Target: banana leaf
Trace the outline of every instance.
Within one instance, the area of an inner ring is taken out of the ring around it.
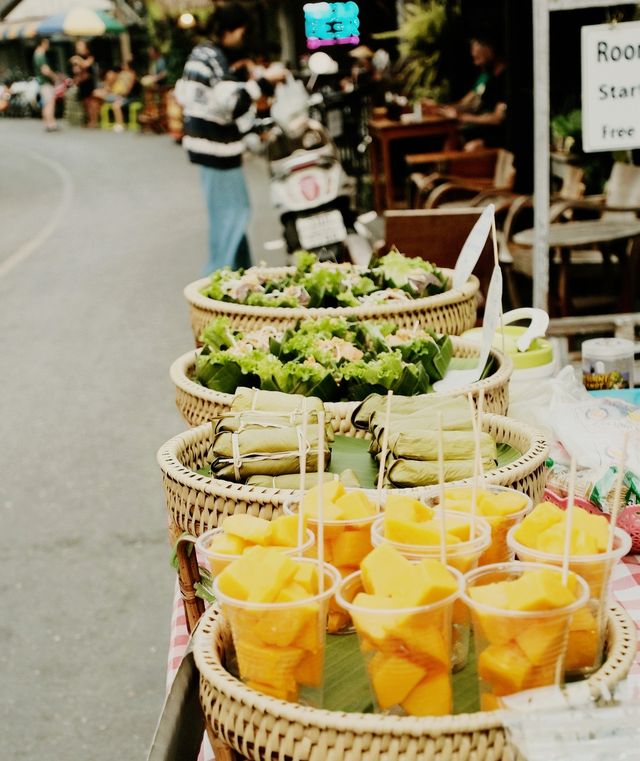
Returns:
[[[465,400],[459,400],[455,398],[441,397],[430,394],[422,394],[414,396],[405,396],[394,393],[391,402],[391,415],[397,414],[410,415],[426,410],[443,410],[448,406],[454,406],[467,403]],[[366,397],[353,411],[351,421],[355,428],[362,430],[369,430],[372,424],[372,418],[377,413],[384,415],[386,411],[386,393],[373,393]]]
[[[261,411],[245,411],[226,415],[215,422],[214,429],[215,434],[226,432],[238,432],[242,430],[270,429],[296,426],[301,427],[302,422],[300,413],[278,414]],[[334,438],[334,432],[329,420],[325,425],[325,440],[331,442]],[[316,417],[309,415],[309,426]]]
[[[210,389],[224,393],[233,394],[239,385],[248,384],[258,384],[260,380],[257,375],[244,373],[237,361],[230,355],[221,356],[218,352],[215,363],[209,359],[210,353],[206,346],[196,359],[196,377],[200,383]]]
[[[246,481],[247,485],[259,487],[289,490],[295,490],[300,488],[300,478],[299,473],[276,476],[258,475],[249,476]],[[317,472],[311,472],[305,474],[304,488],[309,489],[317,485],[319,481]],[[336,479],[335,475],[329,472],[325,472],[323,481],[328,482]]]
[[[437,461],[425,461],[391,457],[388,466],[385,480],[386,486],[401,488],[406,488],[439,484],[439,470]],[[444,462],[444,478],[446,482],[454,481],[472,477],[474,473],[474,459],[468,460],[449,460]],[[495,467],[495,460],[483,460],[483,470],[489,470]]]
[[[300,469],[298,452],[293,451],[288,453],[270,454],[255,454],[243,456],[236,464],[232,458],[221,457],[214,459],[211,465],[211,475],[216,478],[234,481],[243,482],[250,477],[256,475],[279,476],[290,474],[298,474]],[[306,463],[306,468],[309,472],[316,471],[318,466],[317,449],[307,452]],[[325,450],[325,466],[330,462],[330,450]]]
[[[235,433],[228,431],[221,431],[215,435],[210,451],[214,457],[233,458],[234,454],[234,437],[237,444],[237,451],[242,458],[251,455],[278,455],[282,453],[299,452],[299,437],[300,431],[299,427],[288,425],[273,425],[269,427],[249,425]],[[318,424],[309,424],[307,431],[308,446],[313,449],[318,447]]]

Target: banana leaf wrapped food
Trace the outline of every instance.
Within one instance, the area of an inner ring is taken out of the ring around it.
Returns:
[[[385,482],[385,487],[400,488],[435,485],[439,483],[439,470],[437,461],[432,461],[398,458],[391,456],[388,461]],[[449,482],[473,477],[474,472],[474,460],[444,460],[444,481]],[[487,470],[495,466],[495,460],[483,460],[483,468]]]
[[[285,413],[276,413],[258,410],[254,411],[248,410],[224,415],[214,423],[214,433],[231,432],[238,432],[248,429],[278,429],[297,426],[302,427],[301,415],[297,412]],[[325,439],[330,442],[334,440],[334,432],[329,420],[325,425]],[[308,413],[308,426],[317,420],[316,413]]]
[[[211,474],[216,477],[238,481],[243,481],[250,476],[257,475],[277,476],[286,474],[299,473],[300,466],[301,430],[300,426],[273,426],[266,428],[262,426],[248,426],[235,432],[223,431],[215,434],[210,453],[212,457]],[[318,461],[318,424],[310,424],[307,429],[306,466],[307,471],[317,470]],[[325,464],[330,462],[330,450],[325,441]]]
[[[253,388],[237,387],[231,406],[231,411],[235,412],[246,411],[261,411],[277,413],[299,413],[303,411],[306,398],[306,408],[309,414],[323,411],[323,403],[319,398],[311,396],[306,397],[301,394],[292,394],[275,391],[265,391]]]
[[[289,490],[297,490],[300,486],[300,478],[299,474],[287,474],[285,475],[277,476],[255,475],[248,478],[246,484],[251,486]],[[325,472],[323,478],[325,483],[335,480],[339,480],[346,486],[360,487],[360,483],[356,475],[352,470],[348,469],[340,473],[339,477],[332,473]],[[305,488],[308,489],[315,487],[319,481],[318,474],[315,472],[305,473]]]
[[[438,433],[434,431],[408,431],[404,430],[389,436],[389,449],[397,459],[401,458],[424,461],[438,461]],[[443,443],[443,456],[445,461],[473,460],[475,456],[475,438],[471,431],[443,431],[442,435]],[[483,462],[492,463],[497,459],[497,451],[495,442],[489,434],[484,433],[480,434],[480,451]]]
[[[429,413],[437,422],[437,415],[441,411],[445,423],[447,417],[454,415],[466,415],[470,425],[470,413],[467,399],[463,397],[453,397],[441,396],[431,393],[412,396],[393,395],[391,399],[391,418],[403,416],[405,419],[410,416]],[[387,396],[380,394],[371,394],[362,401],[353,411],[351,421],[355,428],[362,430],[371,430],[379,422],[383,420],[386,414]]]

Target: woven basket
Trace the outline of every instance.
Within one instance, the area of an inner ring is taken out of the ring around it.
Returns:
[[[440,333],[459,335],[475,325],[477,308],[476,298],[479,288],[479,281],[473,274],[460,290],[451,289],[441,294],[404,302],[352,307],[322,308],[311,308],[257,307],[220,301],[204,296],[200,291],[210,283],[210,278],[204,278],[186,285],[184,294],[190,306],[190,315],[193,333],[197,344],[201,332],[212,319],[221,316],[229,318],[233,327],[242,330],[248,330],[268,324],[285,329],[294,326],[299,320],[329,317],[339,317],[378,321],[391,320],[404,327],[411,327],[417,322]],[[278,276],[292,272],[294,267],[269,268],[269,273]],[[453,270],[442,269],[443,274],[451,281]]]
[[[213,437],[211,424],[205,424],[189,430],[169,440],[158,452],[157,459],[162,471],[166,503],[170,522],[175,528],[196,536],[209,529],[216,528],[230,514],[247,513],[269,519],[281,514],[283,504],[295,497],[296,491],[249,486],[199,475],[196,471],[205,466]],[[487,414],[483,418],[483,429],[499,443],[506,443],[523,453],[520,458],[508,465],[486,472],[488,483],[512,487],[528,494],[534,502],[540,501],[544,492],[545,461],[548,450],[546,441],[535,430],[505,417]],[[423,490],[414,488],[413,493],[420,494]],[[468,480],[455,483],[470,483]]]
[[[190,351],[178,358],[170,367],[170,377],[176,387],[176,405],[187,423],[192,426],[208,422],[219,415],[229,411],[233,398],[232,394],[226,394],[211,390],[192,380],[195,367],[195,351]],[[513,369],[512,361],[509,357],[496,350],[492,350],[492,356],[497,364],[497,371],[485,379],[454,391],[438,392],[445,396],[454,396],[472,394],[476,399],[482,389],[484,392],[484,409],[489,412],[505,416],[507,411],[509,382]],[[339,402],[337,403],[325,403],[325,408],[335,432],[349,436],[364,437],[366,432],[355,428],[351,422],[351,416],[358,402]],[[465,358],[479,355],[479,347],[475,344],[453,336],[454,357]]]
[[[522,761],[522,756],[510,742],[501,720],[502,711],[421,718],[357,713],[343,713],[316,709],[274,699],[249,688],[228,673],[222,665],[230,642],[229,630],[223,618],[214,607],[205,613],[194,639],[194,656],[200,675],[200,700],[218,760],[239,758],[255,761],[281,761],[288,759],[311,761],[407,761]],[[608,611],[608,658],[601,668],[588,681],[595,694],[603,684],[610,688],[626,676],[633,662],[636,649],[635,626],[623,609],[614,604]],[[578,687],[569,685],[569,692]]]

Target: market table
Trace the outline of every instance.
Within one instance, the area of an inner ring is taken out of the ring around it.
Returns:
[[[627,611],[634,621],[640,634],[640,555],[633,555],[626,558],[615,567],[613,585],[616,599]],[[168,662],[167,687],[168,691],[176,674],[189,640],[184,609],[177,584],[176,586],[171,626],[171,635]],[[635,662],[628,678],[636,694],[640,694],[640,651],[636,656]],[[205,737],[198,761],[214,761],[214,757],[207,738]]]
[[[401,204],[396,202],[394,196],[394,182],[391,155],[391,142],[416,138],[442,137],[444,144],[456,138],[458,121],[438,116],[427,116],[417,121],[396,121],[386,118],[378,118],[370,120],[368,124],[369,134],[372,140],[371,149],[371,163],[375,205],[376,211],[381,212],[385,209],[400,208]]]
[[[559,304],[560,316],[569,316],[568,271],[571,250],[588,247],[620,240],[640,238],[640,220],[625,220],[613,218],[549,224],[548,246],[550,250],[559,249],[561,256],[561,260],[557,283]],[[623,257],[621,264],[623,271],[621,282],[627,287],[623,288],[620,311],[633,311],[634,290],[636,285],[635,263],[636,253],[632,250],[630,255]],[[513,243],[524,248],[533,248],[535,236],[533,227],[514,234]]]

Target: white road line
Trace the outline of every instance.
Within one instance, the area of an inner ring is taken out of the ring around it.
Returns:
[[[34,237],[25,243],[0,264],[0,279],[7,275],[17,266],[26,260],[45,243],[45,242],[58,228],[70,209],[73,196],[73,182],[71,174],[60,163],[41,154],[30,150],[22,150],[24,154],[46,166],[60,178],[62,185],[60,202],[47,223]]]

